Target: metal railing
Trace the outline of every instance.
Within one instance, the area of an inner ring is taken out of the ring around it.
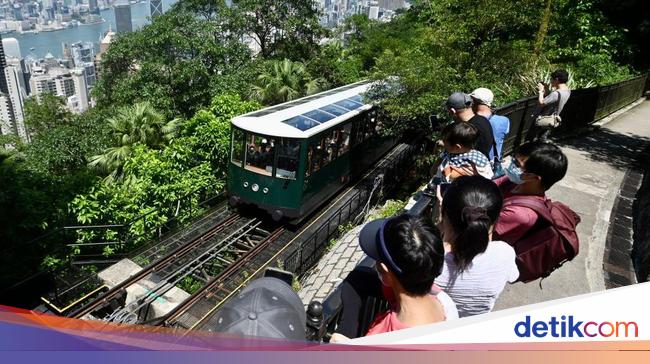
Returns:
[[[562,111],[562,125],[558,133],[574,130],[591,124],[634,102],[642,96],[646,87],[646,81],[649,75],[642,75],[634,78],[610,85],[581,89],[572,90],[571,95]],[[539,109],[536,97],[529,97],[512,102],[495,110],[496,114],[507,116],[510,120],[510,132],[504,141],[503,150],[503,155],[507,155],[532,136],[534,122]]]
[[[118,261],[133,251],[137,251],[143,247],[133,244],[137,241],[145,242],[146,246],[157,244],[162,238],[187,226],[207,209],[226,198],[224,192],[216,193],[208,187],[202,187],[176,199],[171,203],[169,208],[172,212],[166,215],[164,223],[156,224],[148,223],[147,218],[160,210],[154,209],[128,222],[121,224],[63,226],[22,244],[21,249],[30,250],[49,246],[48,255],[61,258],[73,249],[78,250],[71,260],[38,270],[7,287],[0,287],[0,293],[10,295],[14,292],[22,292],[22,287],[35,280],[46,280],[51,288],[57,304],[61,305],[79,295],[80,282],[92,281],[93,269],[87,270],[79,268],[86,266],[96,269]],[[129,243],[134,246],[107,257],[103,253],[103,248],[107,246],[129,247]],[[83,242],[78,241],[80,232],[91,233],[93,238]],[[143,227],[137,234],[132,227],[138,225]],[[18,267],[10,267],[11,261],[3,269],[21,269]],[[111,239],[106,239],[107,232],[115,232]]]
[[[611,85],[586,89],[573,90],[562,113],[564,125],[560,132],[574,129],[585,126],[605,117],[639,99],[648,87],[645,80],[650,82],[650,78],[645,75]],[[508,155],[518,146],[524,142],[533,127],[535,112],[537,108],[537,97],[530,97],[513,102],[497,109],[496,113],[510,118],[510,133],[504,142],[503,155]],[[308,330],[310,339],[315,341],[328,340],[330,334],[335,331],[343,304],[339,287],[333,290],[325,299],[322,304],[315,301],[311,303],[310,307],[317,305],[320,309],[321,314],[317,325],[312,325]],[[433,191],[424,190],[415,204],[406,213],[413,216],[426,216],[431,219],[438,214],[438,208],[437,199]],[[377,305],[370,305],[365,304],[359,318],[360,325],[367,325],[373,320]]]
[[[355,219],[364,208],[369,200],[372,205],[380,199],[378,192],[373,193],[375,183],[367,183],[364,187],[359,189],[339,207],[310,235],[299,244],[283,261],[283,269],[300,276],[307,272],[322,256],[326,251],[331,240],[340,236],[342,232],[338,227]],[[405,163],[411,160],[417,148],[416,146],[410,145],[403,150],[385,162],[386,167],[376,173],[383,174],[383,194],[389,194],[391,189],[395,187],[404,173],[399,173],[400,169],[404,167]]]

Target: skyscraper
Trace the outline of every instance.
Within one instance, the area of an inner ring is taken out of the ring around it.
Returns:
[[[24,81],[21,69],[13,66],[8,67],[1,39],[0,40],[0,134],[4,135],[9,134],[17,135],[27,142],[28,138],[23,121],[23,110],[24,92],[20,85],[21,81]]]
[[[22,57],[18,40],[14,38],[3,38],[2,41],[4,52],[6,58],[14,58],[21,59]]]
[[[132,27],[131,8],[129,3],[116,4],[114,7],[116,24],[116,29],[117,33],[126,33],[132,31]]]
[[[155,17],[163,14],[162,1],[163,0],[150,0],[150,14],[152,19]]]
[[[89,9],[90,13],[97,14],[99,14],[98,0],[90,0],[88,1]]]
[[[5,76],[6,60],[3,43],[0,40],[0,93],[8,94],[8,90],[7,81]]]
[[[88,109],[89,105],[88,94],[88,88],[86,84],[86,77],[84,69],[79,69],[79,68],[71,71],[75,91],[73,96],[68,97],[68,108],[72,111],[77,113],[81,113]]]

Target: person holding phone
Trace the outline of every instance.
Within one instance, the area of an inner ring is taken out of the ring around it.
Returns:
[[[537,85],[538,91],[538,105],[540,107],[536,122],[536,129],[532,136],[543,141],[547,139],[552,127],[546,126],[549,120],[553,119],[553,125],[556,127],[561,120],[560,115],[563,109],[570,97],[571,91],[567,85],[569,77],[568,71],[561,69],[557,69],[551,75],[550,89],[544,82],[539,81]]]

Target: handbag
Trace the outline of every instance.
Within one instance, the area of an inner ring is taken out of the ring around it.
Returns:
[[[558,98],[557,105],[553,114],[549,115],[541,115],[536,118],[535,123],[537,127],[553,129],[559,126],[562,120],[557,111],[559,107],[561,100],[561,94],[557,90]]]

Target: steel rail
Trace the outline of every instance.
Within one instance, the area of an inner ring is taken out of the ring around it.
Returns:
[[[164,316],[159,324],[163,326],[172,326],[176,320],[191,309],[191,307],[204,298],[215,293],[215,291],[222,290],[224,282],[236,273],[242,266],[258,256],[266,248],[280,237],[286,230],[281,227],[273,231],[263,240],[253,247],[217,276],[212,279],[202,288],[193,294],[187,299]],[[201,323],[198,321],[195,326]]]
[[[116,311],[112,313],[106,321],[129,323],[133,324],[137,323],[139,311],[175,287],[182,279],[209,262],[222,252],[244,236],[258,228],[261,222],[255,219],[252,219],[222,239],[214,246],[170,273],[146,293],[146,295]]]
[[[203,234],[185,244],[179,246],[167,254],[162,258],[150,264],[132,276],[117,285],[101,296],[84,306],[72,312],[68,317],[77,318],[81,318],[96,309],[101,305],[107,303],[121,293],[128,287],[144,278],[154,272],[165,266],[179,257],[182,256],[195,247],[213,236],[227,227],[233,224],[241,218],[238,214],[233,214],[217,224],[212,228]]]

